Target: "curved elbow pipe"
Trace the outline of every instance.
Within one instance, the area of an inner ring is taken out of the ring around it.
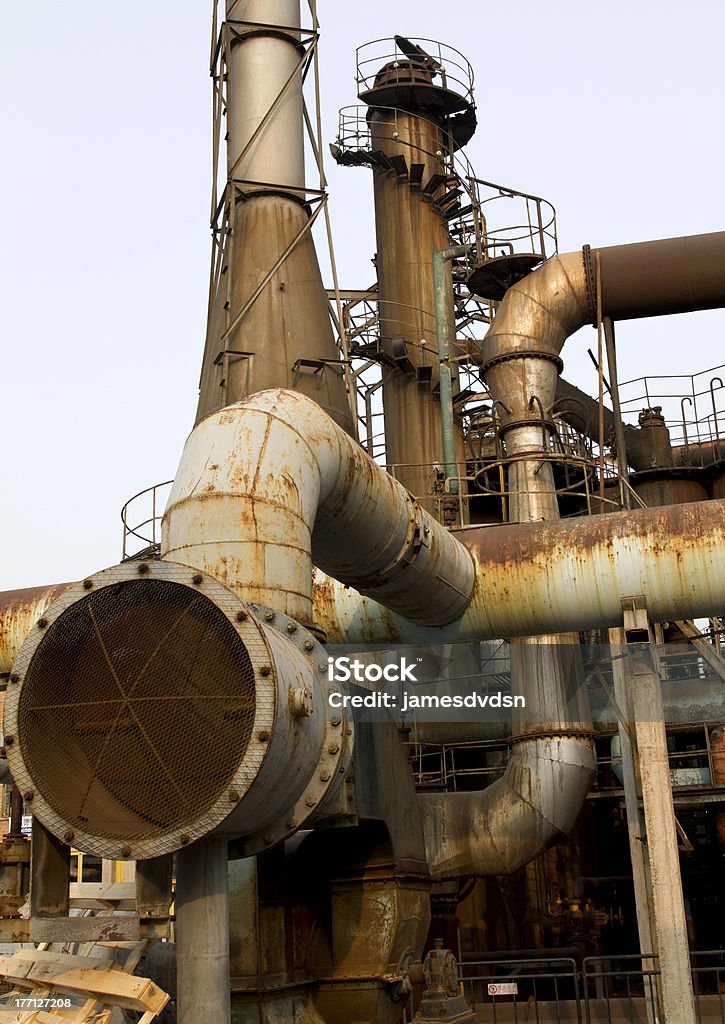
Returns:
[[[557,360],[567,337],[586,324],[597,320],[596,267],[600,263],[601,313],[616,320],[639,318],[725,307],[725,231],[707,234],[655,240],[556,255],[510,288],[506,293],[483,343],[483,370],[503,363],[513,355],[524,354]]]
[[[512,874],[571,831],[589,789],[595,766],[591,739],[576,735],[566,736],[549,735],[522,739],[515,744],[505,775],[482,792],[426,793],[419,795],[429,866],[433,879]]]
[[[475,582],[475,566],[467,549],[420,506],[404,487],[374,462],[314,401],[296,392],[278,389],[261,392],[208,416],[197,425],[187,441],[165,513],[162,532],[162,556],[207,571],[249,600],[281,610],[302,623],[312,622],[312,561],[338,580],[419,625],[440,626],[459,618],[470,602]]]

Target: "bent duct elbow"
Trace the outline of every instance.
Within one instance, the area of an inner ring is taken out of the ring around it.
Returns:
[[[588,791],[596,766],[591,740],[580,735],[550,735],[520,739],[515,743],[505,775],[482,792],[424,793],[419,795],[429,866],[433,879],[439,879],[512,874],[571,831]]]
[[[163,521],[162,556],[205,570],[248,599],[278,609],[306,624],[312,620],[312,562],[337,579],[418,624],[438,627],[459,618],[471,600],[475,579],[474,563],[467,549],[419,505],[402,485],[376,464],[315,402],[299,393],[278,389],[265,391],[211,414],[196,426],[186,444]]]

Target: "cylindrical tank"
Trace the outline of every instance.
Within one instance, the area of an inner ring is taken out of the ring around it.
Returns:
[[[712,480],[710,497],[716,499],[725,498],[725,470],[719,466]]]
[[[653,507],[707,500],[708,496],[707,490],[703,483],[684,472],[680,471],[680,475],[665,473],[635,474],[633,485],[635,491],[647,507]]]
[[[34,816],[68,845],[110,860],[145,859],[178,850],[208,835],[242,838],[247,854],[269,847],[293,834],[340,784],[350,754],[344,710],[331,711],[318,664],[325,653],[310,634],[286,617],[268,613],[284,633],[262,620],[219,581],[186,566],[157,561],[121,563],[68,588],[31,630],[12,670],[5,706],[5,740],[10,770]]]

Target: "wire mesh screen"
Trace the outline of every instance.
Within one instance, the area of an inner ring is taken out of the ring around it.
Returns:
[[[254,670],[245,645],[225,615],[206,596],[178,583],[150,579],[121,582],[101,589],[72,605],[51,625],[28,666],[19,709],[19,738],[27,766],[40,793],[68,825],[110,839],[147,838],[195,820],[224,792],[247,748],[255,715]]]

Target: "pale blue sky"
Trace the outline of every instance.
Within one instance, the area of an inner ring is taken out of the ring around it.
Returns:
[[[175,6],[142,0],[112,6],[89,0],[5,0],[0,7],[0,90],[2,110],[0,318],[4,424],[2,504],[0,508],[0,590],[71,579],[119,560],[120,506],[131,493],[173,475],[195,408],[207,302],[211,107],[208,68],[211,3],[181,0]],[[336,135],[336,108],[355,102],[355,46],[372,39],[399,33],[440,39],[463,51],[475,68],[480,127],[467,152],[479,176],[546,196],[557,207],[561,250],[723,229],[725,224],[722,62],[725,9],[713,0],[592,3],[524,0],[516,5],[367,0],[364,5],[319,1],[324,128],[328,142]],[[724,361],[721,342],[725,317],[721,311],[619,326],[621,377],[651,372],[692,372]],[[374,244],[370,174],[364,170],[341,169],[327,162],[341,284],[352,288],[368,284]],[[585,348],[596,340],[592,331],[571,339],[564,352],[567,377],[593,388]]]

